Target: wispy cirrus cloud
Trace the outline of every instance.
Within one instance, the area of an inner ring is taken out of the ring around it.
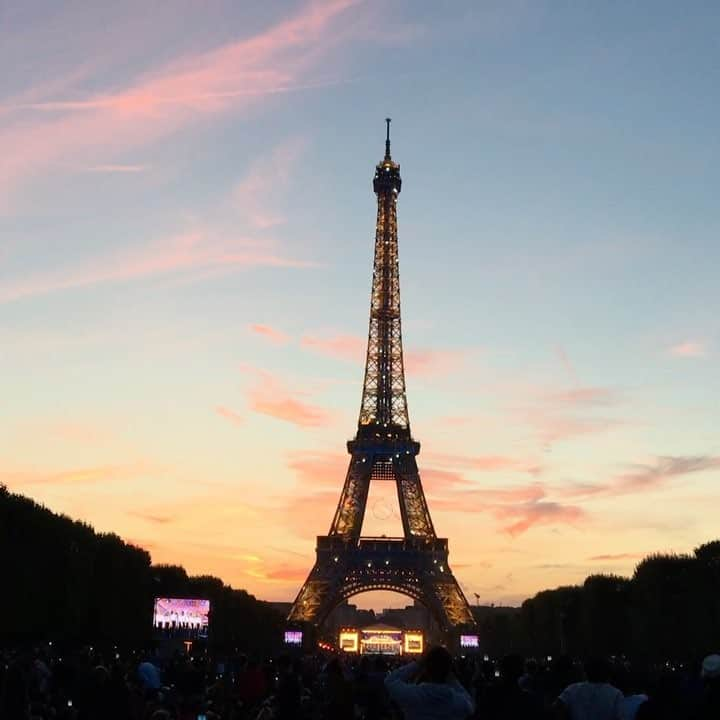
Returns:
[[[247,568],[246,572],[253,577],[259,580],[267,582],[286,583],[293,583],[295,584],[303,582],[307,577],[309,569],[308,565],[292,564],[285,562],[273,562],[265,560],[260,563],[254,564]]]
[[[621,496],[661,489],[674,479],[691,474],[714,471],[720,471],[720,456],[706,455],[697,456],[659,456],[649,463],[640,463],[629,466],[628,470],[613,477],[607,482],[593,482],[577,483],[553,488],[553,493],[564,498],[584,498]]]
[[[12,302],[27,297],[47,294],[58,291],[109,283],[128,281],[156,275],[186,272],[227,272],[248,267],[310,267],[312,263],[285,257],[251,238],[221,238],[207,231],[194,231],[164,238],[128,249],[120,249],[64,269],[31,273],[19,280],[0,286],[0,303]]]
[[[131,511],[126,514],[145,521],[152,524],[159,525],[165,525],[171,522],[176,518],[172,515],[141,511]]]
[[[534,503],[543,500],[546,496],[545,487],[540,483],[535,483],[511,486],[503,488],[479,488],[473,484],[470,488],[467,482],[454,482],[459,489],[451,489],[441,495],[435,496],[432,490],[433,498],[432,504],[440,509],[465,512],[491,511],[500,506],[530,503]]]
[[[300,400],[295,397],[281,394],[276,391],[268,392],[267,389],[253,391],[249,397],[251,410],[304,428],[327,426],[331,420],[331,416],[325,409]]]
[[[536,526],[549,526],[568,525],[576,527],[588,517],[585,510],[576,505],[566,504],[548,499],[545,486],[538,482],[501,488],[468,488],[466,484],[455,482],[455,487],[444,487],[441,494],[435,495],[439,488],[429,487],[430,505],[440,511],[463,513],[488,513],[501,522],[501,529],[512,537],[516,537]]]
[[[503,530],[513,537],[517,536],[536,526],[546,526],[569,525],[577,528],[587,517],[585,511],[577,506],[548,501],[539,501],[522,504],[495,508],[492,512],[498,518],[506,522]]]
[[[427,493],[443,493],[452,488],[465,488],[472,487],[472,483],[465,478],[460,472],[432,467],[424,467],[420,471],[422,485]]]
[[[149,70],[119,90],[65,99],[40,100],[31,88],[23,94],[32,102],[0,103],[0,111],[8,120],[0,130],[0,151],[4,159],[0,172],[0,188],[5,196],[19,183],[69,157],[86,166],[89,160],[146,144],[220,113],[249,109],[265,96],[329,83],[315,81],[308,75],[316,68],[321,68],[328,52],[354,33],[353,23],[341,22],[356,0],[329,0],[307,4],[293,17],[280,21],[260,33],[206,52],[182,56],[161,67]],[[12,121],[14,111],[26,113],[22,123]],[[26,117],[33,110],[38,117]]]
[[[359,363],[364,361],[367,345],[367,339],[356,335],[344,334],[338,334],[324,337],[309,335],[303,336],[300,341],[301,347],[325,356]]]
[[[460,369],[466,360],[468,354],[464,351],[454,350],[420,349],[410,349],[404,353],[404,366],[408,375],[427,377],[433,377],[450,373]]]
[[[563,405],[574,407],[601,407],[617,404],[620,400],[620,396],[617,390],[609,387],[591,386],[580,386],[565,390],[550,392],[546,394],[544,399],[550,404]]]
[[[149,165],[130,164],[100,164],[89,166],[85,170],[90,173],[113,174],[134,174],[146,172],[149,168]]]
[[[709,471],[720,471],[720,456],[702,456],[665,456],[656,458],[655,464],[640,464],[632,468],[629,472],[619,475],[607,489],[613,495],[640,492],[661,486],[671,479],[686,475]]]
[[[697,358],[704,357],[707,353],[707,351],[705,343],[699,341],[689,340],[673,345],[668,349],[668,353],[674,357],[687,358]]]
[[[216,414],[235,425],[240,426],[244,425],[245,421],[242,415],[231,409],[224,406],[216,406],[215,409]]]
[[[307,393],[290,389],[277,377],[265,370],[253,369],[254,381],[247,393],[247,399],[250,409],[257,413],[269,416],[282,421],[304,428],[310,428],[326,426],[331,423],[333,417],[331,413],[321,406],[306,401]]]
[[[290,336],[284,332],[271,326],[263,324],[252,324],[247,327],[252,333],[260,336],[275,344],[282,345],[287,344],[290,340]]]
[[[601,562],[610,561],[618,561],[625,560],[640,559],[646,555],[643,553],[617,553],[615,554],[603,554],[592,556],[587,559],[590,561],[597,561]]]

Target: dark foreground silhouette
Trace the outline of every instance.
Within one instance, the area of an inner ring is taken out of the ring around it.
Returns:
[[[626,660],[589,659],[584,665],[564,656],[548,663],[511,655],[495,662],[478,658],[453,658],[442,648],[432,648],[419,663],[381,657],[340,657],[332,653],[258,660],[244,656],[177,655],[163,660],[142,652],[123,654],[110,650],[102,652],[87,647],[75,652],[47,646],[27,652],[0,652],[0,719],[7,720],[450,720],[472,718],[495,720],[569,719],[574,720],[707,720],[720,717],[720,655],[708,656],[696,667],[667,664],[639,669]]]

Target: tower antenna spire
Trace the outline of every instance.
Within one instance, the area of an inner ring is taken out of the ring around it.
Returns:
[[[386,126],[386,132],[385,155],[385,159],[387,160],[391,159],[390,150],[390,128],[391,118],[385,118]]]

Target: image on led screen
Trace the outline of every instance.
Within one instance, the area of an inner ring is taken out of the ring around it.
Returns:
[[[171,598],[156,598],[154,608],[153,626],[158,630],[194,633],[200,635],[206,635],[209,621],[210,601],[203,599]]]
[[[284,638],[286,644],[291,645],[302,645],[302,631],[286,631]]]
[[[476,635],[460,635],[460,646],[464,648],[479,648],[479,637]]]

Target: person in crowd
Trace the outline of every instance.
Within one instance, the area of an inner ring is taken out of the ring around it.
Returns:
[[[295,671],[293,664],[288,656],[281,656],[278,660],[277,665],[278,673],[276,682],[275,703],[276,701],[275,716],[276,720],[294,720],[298,717],[302,694],[302,687],[300,677]]]
[[[160,672],[156,665],[149,659],[146,659],[138,665],[137,672],[138,678],[144,691],[150,695],[158,692],[161,687],[161,679]]]
[[[479,717],[489,720],[534,720],[541,717],[542,708],[531,693],[521,687],[519,682],[524,670],[524,659],[518,655],[507,655],[501,661],[499,666],[500,678],[486,690],[482,707],[477,708]]]
[[[717,720],[720,716],[720,655],[716,654],[712,654],[704,658],[701,668],[701,677],[703,681],[703,690],[701,699],[693,720]]]
[[[254,707],[265,697],[267,690],[267,685],[265,675],[255,659],[242,657],[237,678],[237,687],[238,697],[243,706],[250,708]]]
[[[354,720],[354,702],[352,684],[345,678],[340,661],[334,657],[328,664],[325,671],[326,678],[325,682],[322,712],[322,720]]]
[[[589,659],[585,664],[586,680],[569,685],[561,692],[554,705],[557,720],[622,720],[622,714],[623,694],[619,689],[610,684],[611,669],[610,665],[605,659]]]
[[[472,715],[475,708],[472,698],[457,680],[452,671],[452,659],[448,651],[442,646],[431,647],[421,662],[412,662],[393,671],[385,678],[385,686],[392,701],[396,703],[403,713],[405,720],[464,720]]]
[[[27,674],[21,660],[14,660],[7,668],[4,675],[3,685],[0,689],[0,719],[5,720],[30,720],[30,705]]]
[[[646,683],[639,673],[633,670],[624,667],[619,669],[616,675],[617,685],[623,693],[623,699],[621,705],[621,716],[622,720],[637,720],[639,708],[649,700],[648,695],[644,691],[646,688]]]

